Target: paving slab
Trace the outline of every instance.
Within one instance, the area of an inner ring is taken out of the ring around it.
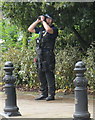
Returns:
[[[46,100],[36,101],[35,98],[36,97],[38,96],[31,93],[27,94],[19,93],[17,95],[17,105],[19,108],[19,112],[23,115],[21,116],[11,117],[14,118],[73,118],[74,110],[74,97],[73,93],[72,95],[65,95],[62,93],[56,95],[56,100],[52,101],[44,101]],[[4,113],[3,112],[5,101],[5,97],[4,92],[0,92],[0,113]],[[88,109],[90,113],[92,118],[93,118],[93,96],[89,96],[89,97],[88,101],[89,99]]]

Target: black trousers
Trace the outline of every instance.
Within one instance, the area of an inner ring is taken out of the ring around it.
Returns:
[[[38,70],[38,77],[40,81],[41,85],[41,89],[42,95],[47,96],[48,96],[48,94],[52,96],[56,95],[55,94],[55,76],[53,70],[54,72],[55,66],[55,56],[53,52],[51,51],[47,51],[49,50],[45,51],[40,54],[39,50],[38,53],[39,53],[38,56],[38,66],[37,64],[38,68],[37,66]]]
[[[55,94],[55,79],[54,72],[52,71],[45,71],[45,72],[41,70],[38,70],[38,76],[41,84],[40,87],[42,89],[40,89],[42,93],[42,95],[46,96],[47,97],[49,95],[54,96]]]

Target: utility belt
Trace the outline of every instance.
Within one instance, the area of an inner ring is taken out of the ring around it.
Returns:
[[[52,49],[48,47],[49,48],[44,48],[36,47],[36,51],[38,55],[43,54],[41,53],[47,52],[54,53]]]
[[[50,48],[43,48],[42,51],[45,52],[50,51],[48,52],[52,52],[54,51]]]

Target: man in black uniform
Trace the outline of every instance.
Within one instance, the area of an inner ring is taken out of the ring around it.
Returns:
[[[52,24],[53,22],[53,21],[52,17],[47,14],[45,15],[38,16],[40,17],[33,23],[29,26],[28,31],[33,33],[37,33],[40,34],[38,39],[36,41],[37,45],[36,49],[37,53],[37,60],[38,76],[41,83],[41,91],[42,93],[40,97],[36,98],[36,100],[41,100],[46,99],[46,101],[54,100],[55,99],[54,95],[55,97],[55,78],[54,74],[55,64],[55,56],[53,50],[54,52],[55,40],[57,37],[58,33],[58,29]],[[42,27],[36,28],[36,27],[38,23],[42,23]]]

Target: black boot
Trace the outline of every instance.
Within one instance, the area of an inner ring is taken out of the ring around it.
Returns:
[[[41,95],[41,96],[35,99],[36,100],[44,100],[48,97],[47,96]]]
[[[49,96],[46,98],[46,102],[47,101],[55,100],[55,97],[53,96]]]

